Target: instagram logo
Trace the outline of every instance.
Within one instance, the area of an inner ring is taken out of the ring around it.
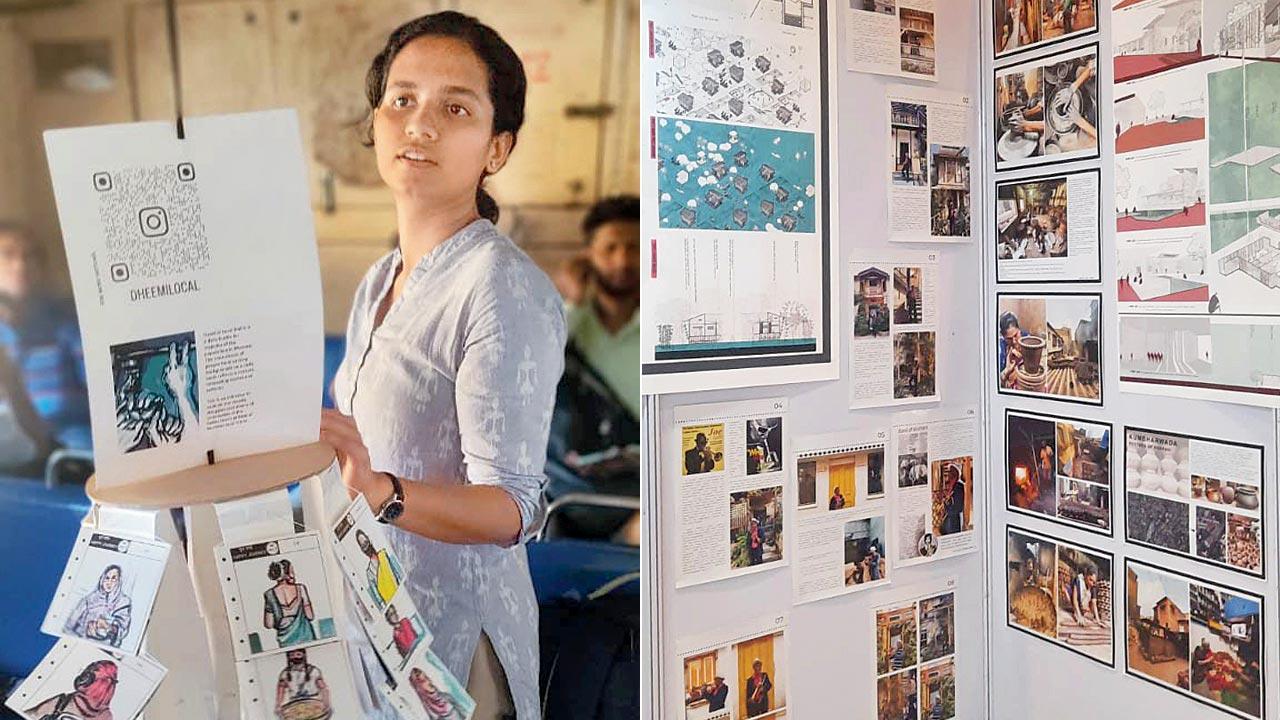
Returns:
[[[142,233],[145,237],[157,237],[165,235],[169,229],[167,214],[163,208],[159,207],[149,207],[142,209],[139,213],[139,220]]]

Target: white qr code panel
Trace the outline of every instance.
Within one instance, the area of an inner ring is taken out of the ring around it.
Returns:
[[[207,266],[210,259],[209,244],[201,214],[196,167],[189,162],[126,169],[109,173],[93,173],[92,182],[99,195],[99,212],[106,250],[108,274],[112,282],[125,282],[132,278],[151,278],[199,270]]]

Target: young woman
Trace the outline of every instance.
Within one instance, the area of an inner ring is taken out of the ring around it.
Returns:
[[[395,198],[399,247],[373,265],[356,292],[348,329],[347,354],[333,383],[338,411],[325,412],[320,433],[338,452],[347,492],[363,494],[389,529],[390,542],[404,564],[404,581],[434,636],[432,647],[460,682],[467,683],[473,661],[496,653],[514,709],[521,719],[539,717],[537,609],[522,541],[539,528],[543,517],[543,464],[555,389],[562,369],[565,332],[563,305],[548,277],[493,225],[499,210],[482,183],[506,164],[523,121],[526,80],[518,55],[493,30],[462,14],[445,12],[417,18],[395,30],[367,73],[367,93],[371,111],[370,136],[380,174]]]

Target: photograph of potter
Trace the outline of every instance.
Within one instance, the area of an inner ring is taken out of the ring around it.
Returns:
[[[1099,157],[1097,44],[1048,57],[996,70],[994,82],[994,146],[997,171],[1061,161]]]
[[[1134,427],[1125,427],[1125,451],[1126,537],[1130,541],[1257,577],[1266,577],[1263,511],[1265,504],[1263,477],[1264,450],[1261,446]]]
[[[1102,355],[1101,321],[1101,295],[1085,293],[1060,293],[1025,295],[998,293],[997,298],[997,351],[996,362],[999,393],[1032,396],[1098,405],[1102,403],[1101,359]]]
[[[1067,418],[1045,416],[1009,409],[1005,417],[1007,496],[1008,510],[1040,517],[1101,534],[1111,535],[1111,425]]]

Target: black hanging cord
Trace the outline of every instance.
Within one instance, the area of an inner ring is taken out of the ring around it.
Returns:
[[[181,82],[176,0],[165,0],[165,4],[173,90],[177,137],[185,140],[182,91]]]

